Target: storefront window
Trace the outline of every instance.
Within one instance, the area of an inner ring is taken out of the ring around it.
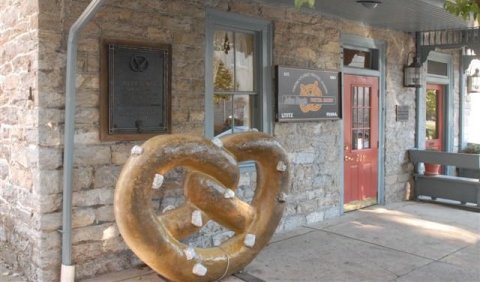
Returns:
[[[271,133],[273,115],[272,66],[272,26],[269,21],[211,9],[207,9],[206,18],[206,53],[205,62],[206,66],[205,101],[205,135],[209,137],[222,136],[233,133],[255,130]]]
[[[255,54],[255,39],[254,34],[222,30],[219,30],[214,33],[213,73],[214,91],[214,135],[222,135],[236,132],[249,131],[252,127],[252,110],[254,97],[249,97],[257,95],[255,88],[255,70],[254,66]]]

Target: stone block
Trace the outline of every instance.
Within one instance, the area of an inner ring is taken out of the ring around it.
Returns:
[[[79,168],[74,168],[73,173],[73,190],[76,191],[84,190],[92,188],[93,184],[93,168],[91,167],[83,167]]]
[[[95,126],[83,126],[79,128],[78,124],[77,127],[75,131],[74,139],[76,144],[88,145],[91,144],[98,144],[100,143],[99,132],[99,128]]]
[[[52,194],[50,195],[42,195],[35,197],[33,197],[29,200],[36,204],[35,207],[34,211],[40,213],[49,213],[54,212],[60,209],[62,204],[62,195],[60,194]]]
[[[109,222],[113,222],[115,219],[114,213],[114,209],[112,205],[106,205],[108,206],[103,206],[96,209],[95,212],[96,222],[98,223]]]
[[[111,223],[105,223],[105,224],[85,226],[86,227],[75,228],[72,233],[72,243],[75,244],[83,242],[92,241],[102,241],[114,238],[120,236],[120,234],[115,224]]]
[[[316,210],[317,208],[317,203],[316,199],[312,199],[314,200],[310,200],[299,202],[297,208],[297,212],[303,214],[308,214]]]
[[[132,149],[133,144],[120,144],[116,145],[112,145],[111,149],[112,153],[112,164],[117,165],[122,165],[126,162],[130,155],[131,147]]]
[[[46,125],[50,126],[55,124],[56,125],[57,125],[64,122],[65,118],[64,111],[63,109],[49,108],[41,108],[39,111],[38,120],[38,124],[41,125]]]
[[[77,88],[94,89],[99,89],[99,79],[98,75],[95,75],[83,73],[77,73],[76,82],[76,86]]]
[[[296,153],[294,158],[293,161],[294,164],[312,164],[315,158],[315,154],[312,152],[302,152],[300,153]]]
[[[63,178],[61,170],[36,170],[34,174],[33,192],[37,194],[54,194],[61,193],[63,189],[63,184],[62,180]]]
[[[61,167],[63,165],[62,161],[62,152],[61,148],[43,147],[39,147],[38,150],[38,156],[39,158],[38,163],[38,167],[43,170],[54,170]]]
[[[43,251],[47,251],[52,250],[57,251],[61,249],[61,233],[57,230],[53,230],[55,231],[47,232],[39,232],[35,238],[37,242],[37,247]]]
[[[44,214],[39,216],[40,230],[45,231],[55,231],[59,230],[62,226],[62,213],[60,212],[53,212],[55,213]]]
[[[94,223],[96,218],[96,216],[95,209],[91,208],[74,208],[72,214],[72,227],[74,228],[78,228],[88,226]]]
[[[95,188],[113,187],[116,185],[117,179],[119,175],[121,170],[121,166],[103,166],[101,167],[100,167],[95,170],[94,187]]]
[[[100,205],[109,205],[113,204],[113,200],[114,190],[113,188],[103,188],[99,189],[94,189],[81,191],[73,193],[73,207],[86,207]]]
[[[74,244],[72,247],[72,258],[73,256],[75,262],[79,264],[82,264],[92,260],[100,258],[105,258],[102,256],[103,250],[102,241],[93,241],[91,242],[86,242],[78,244]]]
[[[323,211],[316,211],[311,213],[306,216],[306,222],[307,224],[311,224],[319,222],[324,220],[325,215]]]
[[[77,108],[75,115],[76,124],[86,124],[91,125],[98,124],[99,120],[99,113],[98,108]]]
[[[295,228],[303,225],[306,224],[306,220],[305,216],[301,215],[295,215],[285,218],[284,228],[282,229],[285,231],[296,229]]]
[[[98,107],[99,101],[99,91],[94,89],[86,89],[82,88],[77,90],[76,103],[77,107],[84,108],[94,108]]]
[[[336,217],[340,216],[340,211],[339,207],[335,206],[332,207],[328,208],[327,208],[324,213],[325,215],[325,219],[335,218]]]
[[[38,128],[38,144],[41,146],[52,147],[56,147],[64,144],[63,143],[64,135],[63,128],[55,124],[52,124],[48,125],[39,125]]]
[[[15,166],[11,165],[13,166],[10,166],[10,174],[9,179],[11,183],[27,189],[31,189],[33,185],[33,180],[32,171],[31,169]]]
[[[111,154],[109,146],[103,146],[99,145],[95,146],[91,145],[87,146],[88,145],[79,145],[75,147],[74,160],[74,164],[78,166],[90,166],[103,165],[110,164],[111,160]]]
[[[120,271],[132,267],[132,263],[131,259],[135,256],[129,251],[124,251],[120,253],[108,254],[103,256],[93,257],[87,260],[84,260],[81,255],[76,256],[76,261],[80,263],[76,269],[76,276],[80,279],[91,277],[104,273],[108,273]],[[82,253],[87,253],[88,250],[82,251]],[[87,254],[89,258],[91,255]],[[91,247],[92,249],[95,247]]]

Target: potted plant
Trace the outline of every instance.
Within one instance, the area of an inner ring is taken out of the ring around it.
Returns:
[[[426,163],[425,161],[424,166],[425,168],[424,175],[431,176],[439,175],[440,174],[441,166],[440,164],[432,163]],[[425,150],[430,151],[439,151],[438,149],[434,148],[428,148]]]
[[[471,169],[463,168],[459,168],[458,171],[458,175],[462,177],[473,178],[479,179],[480,177],[480,170]],[[480,154],[480,144],[468,143],[466,148],[461,151],[462,153],[469,154]]]

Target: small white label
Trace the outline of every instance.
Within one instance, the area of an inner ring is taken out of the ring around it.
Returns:
[[[246,234],[244,241],[244,245],[250,248],[252,248],[255,244],[256,236],[253,234]]]
[[[203,225],[202,217],[201,212],[202,211],[196,210],[194,212],[193,210],[191,222],[194,226],[198,227],[202,227]]]
[[[226,190],[225,188],[224,194],[224,198],[228,199],[236,197],[235,196],[235,192],[232,190],[227,188]]]
[[[194,248],[190,246],[188,248],[184,250],[184,254],[185,254],[187,260],[191,260],[196,257],[196,253]]]
[[[281,113],[281,118],[293,118],[293,113]]]
[[[167,205],[162,211],[162,213],[164,213],[171,210],[175,209],[176,208],[172,205]]]
[[[164,181],[164,176],[160,174],[155,174],[154,180],[153,180],[152,184],[152,188],[155,189],[159,189],[162,185]]]
[[[211,139],[212,143],[218,147],[223,147],[223,142],[218,138],[216,137]]]
[[[283,75],[285,77],[289,77],[290,76],[290,72],[284,72]]]
[[[276,167],[277,171],[281,171],[282,172],[286,171],[287,167],[285,163],[282,161],[280,161],[278,162]]]
[[[143,152],[143,148],[141,146],[135,145],[136,146],[132,147],[131,151],[131,155],[141,155]]]
[[[198,264],[195,264],[192,270],[193,274],[197,275],[198,276],[205,276],[207,272],[207,268],[201,264],[200,263],[196,263]]]

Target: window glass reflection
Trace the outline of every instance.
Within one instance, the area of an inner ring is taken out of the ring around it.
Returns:
[[[438,104],[437,91],[434,89],[427,89],[426,100],[426,140],[438,139]]]

